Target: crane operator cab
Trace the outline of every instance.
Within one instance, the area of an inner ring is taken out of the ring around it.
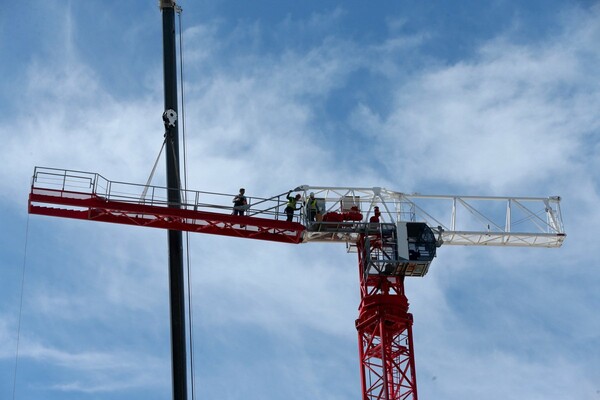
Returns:
[[[413,275],[422,276],[426,274],[430,264],[436,254],[437,241],[432,229],[424,223],[418,222],[398,222],[397,227],[398,259],[402,264],[406,275]]]
[[[397,222],[394,229],[382,230],[383,235],[371,235],[365,239],[365,273],[369,275],[404,276],[423,276],[427,273],[432,260],[436,255],[436,250],[440,242],[436,237],[433,231],[427,224],[420,222]]]

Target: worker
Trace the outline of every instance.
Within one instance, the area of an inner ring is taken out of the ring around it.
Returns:
[[[244,187],[239,189],[239,194],[234,197],[233,202],[234,206],[233,207],[233,215],[238,215],[243,216],[245,211],[248,207],[248,203],[247,199],[245,195],[245,191]]]
[[[372,216],[371,217],[369,221],[371,223],[378,223],[380,222],[379,218],[381,214],[378,206],[375,206],[374,209],[374,215]]]
[[[317,201],[313,192],[311,192],[309,196],[309,198],[306,202],[306,205],[308,217],[308,221],[310,222],[314,222],[316,218],[316,215],[321,212],[320,211]]]
[[[295,197],[291,197],[290,195],[292,191],[290,190],[285,198],[289,201],[288,202],[285,209],[285,213],[287,214],[287,221],[290,222],[294,219],[293,218],[294,211],[298,210],[301,208],[296,208],[297,202],[301,199],[301,195],[297,193]]]

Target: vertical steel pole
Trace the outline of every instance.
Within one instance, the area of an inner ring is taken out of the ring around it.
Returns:
[[[163,117],[166,133],[166,165],[169,208],[180,208],[181,200],[181,194],[177,112],[178,108],[177,85],[177,72],[175,22],[176,5],[174,0],[160,0],[160,7],[162,12],[163,30],[163,54],[164,76],[165,111]],[[183,258],[182,231],[168,230],[169,265],[170,311],[171,321],[171,337],[173,400],[187,400],[187,371],[184,288]]]

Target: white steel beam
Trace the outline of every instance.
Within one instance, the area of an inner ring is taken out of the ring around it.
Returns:
[[[351,197],[359,207],[366,223],[372,215],[374,207],[378,206],[382,213],[381,222],[415,221],[424,222],[433,229],[442,232],[441,237],[444,245],[490,246],[560,247],[566,236],[564,230],[560,206],[560,197],[520,197],[437,195],[408,194],[379,188],[325,187],[304,185],[297,188],[306,199],[311,192],[326,204],[323,213],[340,211],[342,197]],[[322,240],[322,234],[308,234],[305,240]],[[348,241],[349,235],[339,235],[339,241]],[[326,240],[335,241],[335,235],[329,235]]]

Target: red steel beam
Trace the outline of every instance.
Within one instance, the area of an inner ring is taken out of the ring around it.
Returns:
[[[245,238],[288,243],[301,243],[304,227],[301,223],[246,216],[239,216],[195,210],[171,208],[151,205],[107,200],[95,194],[37,189],[33,188],[29,196],[29,213],[50,216],[141,226]]]

